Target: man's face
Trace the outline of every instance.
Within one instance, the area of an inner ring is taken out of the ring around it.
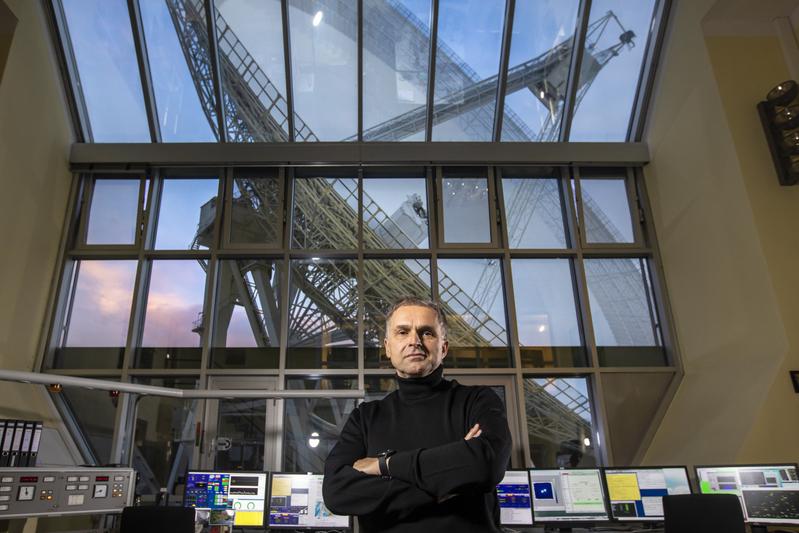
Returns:
[[[404,378],[413,377],[417,378],[426,376],[433,372],[442,362],[448,351],[448,342],[444,339],[441,327],[437,320],[436,312],[428,307],[408,305],[398,308],[393,314],[389,323],[385,341],[386,353],[399,376]]]

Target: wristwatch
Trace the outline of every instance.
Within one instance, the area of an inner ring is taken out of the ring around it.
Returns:
[[[385,479],[390,479],[391,477],[390,471],[388,466],[387,459],[397,452],[394,450],[386,450],[377,454],[379,468],[381,477]]]

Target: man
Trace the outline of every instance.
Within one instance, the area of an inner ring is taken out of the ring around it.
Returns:
[[[387,315],[385,346],[386,353],[396,371],[398,390],[377,401],[363,403],[352,412],[326,462],[323,492],[326,506],[334,513],[358,516],[361,532],[420,532],[455,531],[460,533],[498,531],[499,510],[494,488],[501,480],[508,463],[511,441],[503,404],[491,388],[462,386],[455,381],[444,380],[442,362],[448,351],[446,320],[438,305],[416,298],[405,298],[394,305]]]

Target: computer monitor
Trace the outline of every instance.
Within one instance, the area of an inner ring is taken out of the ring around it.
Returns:
[[[705,494],[735,494],[740,498],[744,516],[747,522],[757,524],[781,524],[786,525],[799,524],[799,471],[796,464],[786,463],[771,465],[705,466],[695,467],[700,491]]]
[[[351,518],[347,516],[336,515],[330,512],[324,504],[322,490],[323,474],[273,473],[271,480],[268,528],[314,529],[351,529]]]
[[[607,488],[611,514],[612,518],[619,521],[645,522],[650,521],[664,521],[664,515],[662,497],[668,495],[692,494],[687,467],[631,467],[629,468],[604,468],[603,472]]]
[[[508,470],[496,489],[500,510],[500,523],[505,526],[522,525],[532,526],[533,522],[530,493],[529,475],[527,470]]]
[[[529,470],[532,493],[532,503],[534,523],[588,523],[609,521],[605,494],[602,483],[600,470],[596,468],[589,469],[533,469]]]
[[[264,514],[267,491],[267,472],[226,472],[188,471],[184,494],[184,506],[199,509],[222,510],[231,509],[236,511],[234,525],[238,527],[264,527]]]

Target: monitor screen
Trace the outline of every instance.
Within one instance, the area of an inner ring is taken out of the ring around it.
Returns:
[[[312,529],[325,528],[350,528],[350,517],[332,514],[324,505],[322,491],[323,476],[319,474],[301,474],[275,473],[272,475],[269,510],[269,527],[304,528]]]
[[[735,494],[740,498],[745,519],[751,523],[795,524],[799,523],[799,478],[796,464],[778,465],[717,466],[705,467],[697,467],[696,471],[700,492],[707,494]]]
[[[531,469],[530,478],[533,497],[532,505],[535,522],[597,522],[609,520],[608,512],[599,469]]]
[[[184,506],[200,509],[209,509],[216,510],[231,509],[235,511],[235,526],[240,527],[254,526],[263,528],[267,481],[267,474],[262,472],[204,472],[190,471],[187,476],[184,497]]]
[[[604,472],[610,505],[611,514],[614,519],[621,521],[663,521],[664,517],[662,497],[668,495],[692,494],[686,467],[658,468],[643,468],[606,468]]]
[[[496,489],[500,508],[500,520],[502,525],[533,525],[531,504],[530,497],[530,490],[529,475],[527,471],[507,471],[502,481],[498,484]]]

